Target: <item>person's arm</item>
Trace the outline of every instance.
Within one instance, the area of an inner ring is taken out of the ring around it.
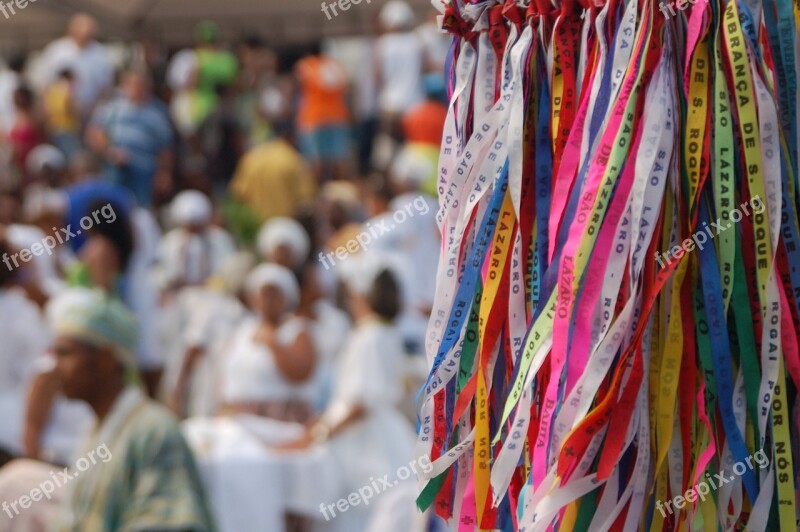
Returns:
[[[326,416],[321,416],[312,421],[307,425],[303,434],[299,438],[274,447],[275,450],[289,451],[306,449],[315,444],[321,444],[334,437],[352,425],[363,419],[367,411],[366,407],[362,404],[356,404],[348,407],[344,413],[338,416],[338,419],[332,422],[326,420]]]
[[[103,127],[96,123],[92,123],[87,127],[86,136],[86,142],[89,147],[99,153],[105,153],[109,146],[109,140]]]
[[[266,343],[272,351],[276,365],[280,373],[289,381],[295,383],[302,383],[311,377],[316,364],[316,356],[314,343],[309,333],[304,331],[299,333],[293,343],[287,346],[281,345],[278,341],[274,333],[266,338]]]
[[[194,367],[199,359],[204,353],[204,348],[198,345],[187,348],[174,389],[170,395],[168,405],[175,414],[180,417],[184,416],[185,404],[185,400],[188,389],[190,377]]]
[[[170,190],[172,186],[172,174],[174,162],[174,155],[171,147],[160,150],[158,157],[158,168],[155,175],[154,188],[157,195],[166,195]]]
[[[25,424],[23,436],[23,448],[25,456],[32,459],[38,459],[40,451],[41,437],[48,420],[55,398],[59,391],[58,381],[53,370],[37,374],[34,378],[28,393],[25,416]]]
[[[307,432],[315,442],[320,442],[336,436],[352,425],[356,423],[365,417],[367,410],[365,405],[358,403],[359,404],[349,405],[342,415],[341,413],[335,421],[329,421],[323,416],[307,426]]]
[[[86,128],[85,139],[87,146],[89,147],[111,164],[118,166],[125,166],[129,161],[130,155],[126,150],[115,147],[108,133],[113,118],[114,112],[112,103],[98,108],[92,114],[92,118],[89,122]]]

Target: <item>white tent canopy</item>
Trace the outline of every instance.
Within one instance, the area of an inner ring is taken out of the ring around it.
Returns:
[[[0,47],[4,50],[37,48],[56,37],[63,34],[67,19],[74,13],[82,11],[94,15],[100,23],[100,37],[109,40],[155,37],[172,44],[184,44],[191,41],[193,27],[199,21],[207,19],[218,23],[226,37],[234,38],[245,33],[262,35],[270,43],[297,43],[319,37],[350,35],[364,33],[371,25],[380,7],[387,0],[362,0],[329,19],[321,10],[321,0],[11,0],[0,0],[6,6],[5,13],[0,13]],[[408,0],[422,17],[432,10],[428,0]],[[325,0],[329,5],[336,0]]]

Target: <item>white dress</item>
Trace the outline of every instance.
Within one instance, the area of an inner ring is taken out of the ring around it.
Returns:
[[[339,355],[350,334],[351,326],[349,318],[345,313],[333,305],[326,299],[321,299],[314,304],[316,315],[312,328],[313,334],[318,356],[318,367],[315,373],[316,387],[316,394],[314,404],[315,410],[320,411],[324,410],[330,400],[333,384],[333,371]]]
[[[380,111],[387,113],[403,113],[424,99],[422,79],[424,56],[423,46],[415,32],[403,32],[401,33],[389,33],[379,37],[376,43],[377,58],[380,71],[381,87],[379,92],[378,103]]]
[[[191,418],[183,423],[183,432],[196,457],[209,500],[221,531],[260,530],[284,532],[284,514],[292,508],[291,501],[299,494],[318,492],[318,478],[335,478],[333,461],[323,458],[324,449],[316,449],[312,460],[273,451],[268,447],[298,438],[304,430],[302,425],[248,414],[237,414],[229,416]],[[309,384],[300,386],[290,383],[279,374],[272,355],[266,346],[255,341],[254,337],[260,321],[253,317],[244,322],[236,331],[221,354],[220,403],[259,402],[280,402],[294,400],[310,400],[314,395],[314,378],[308,380]],[[290,318],[278,330],[278,341],[285,345],[292,343],[300,332],[309,325],[304,318]]]
[[[259,318],[251,318],[243,323],[232,336],[230,344],[223,355],[219,393],[221,404],[239,403],[270,402],[281,403],[302,402],[312,406],[315,398],[314,377],[310,378],[303,384],[293,384],[280,374],[273,355],[267,346],[255,340],[255,336],[260,324]],[[291,317],[278,327],[277,340],[283,346],[290,346],[303,331],[311,328],[307,319]]]
[[[223,265],[236,251],[235,243],[230,235],[222,228],[211,226],[201,235],[193,234],[181,228],[177,228],[170,231],[163,237],[159,247],[160,273],[160,282],[164,287],[177,282],[184,284],[193,285],[202,284],[211,276],[219,272]]]
[[[168,345],[168,356],[162,381],[165,394],[169,396],[176,385],[188,349],[194,347],[203,347],[203,355],[196,363],[188,379],[187,402],[186,411],[188,416],[213,415],[217,407],[214,389],[214,383],[218,376],[224,346],[242,320],[247,318],[249,312],[237,299],[223,292],[202,286],[182,288],[170,304],[171,314],[163,313],[161,317],[169,317],[171,321],[165,328],[165,345]]]
[[[404,352],[401,337],[394,326],[376,321],[369,321],[358,325],[351,335],[338,362],[331,404],[323,415],[325,422],[332,425],[338,423],[353,406],[360,405],[366,408],[366,415],[330,439],[326,444],[311,449],[303,460],[295,460],[287,465],[296,469],[288,478],[302,477],[305,471],[324,466],[318,461],[322,456],[336,465],[335,477],[319,476],[319,488],[304,493],[292,488],[291,479],[288,487],[293,496],[292,510],[317,519],[318,530],[358,530],[362,532],[408,532],[415,529],[413,525],[415,518],[414,499],[417,487],[413,477],[402,483],[396,473],[413,462],[416,437],[414,429],[397,407],[405,394],[403,383]],[[387,476],[396,481],[391,489],[376,495],[368,505],[354,506],[327,522],[322,517],[319,505],[333,503]]]
[[[27,391],[33,377],[36,373],[37,361],[49,346],[50,334],[37,307],[19,291],[0,289],[0,376],[0,417],[3,421],[0,431],[0,447],[15,453],[22,453],[22,435]]]
[[[415,431],[397,407],[404,397],[403,379],[404,355],[402,341],[398,332],[394,326],[376,321],[371,321],[361,324],[354,330],[342,353],[337,369],[332,401],[322,418],[334,424],[340,416],[354,406],[361,405],[367,408],[366,416],[331,439],[330,444],[337,459],[344,467],[346,481],[350,489],[356,489],[366,484],[371,476],[377,478],[392,472],[412,459],[416,438]]]

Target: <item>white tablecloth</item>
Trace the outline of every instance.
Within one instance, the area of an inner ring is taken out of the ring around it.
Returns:
[[[284,515],[288,512],[304,515],[317,520],[323,519],[318,507],[322,503],[329,503],[341,497],[338,481],[337,465],[328,456],[325,448],[313,448],[307,451],[295,453],[275,452],[268,447],[298,437],[303,429],[301,425],[281,422],[253,416],[236,417],[194,418],[183,423],[184,433],[194,452],[220,532],[258,531],[285,532]]]

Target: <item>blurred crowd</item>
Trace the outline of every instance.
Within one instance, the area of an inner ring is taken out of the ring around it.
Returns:
[[[112,48],[98,41],[98,23],[88,14],[73,15],[63,36],[36,53],[10,55],[0,76],[0,296],[0,501],[15,502],[0,512],[0,530],[46,530],[58,522],[65,530],[415,530],[425,526],[412,509],[417,484],[399,486],[372,505],[354,508],[332,520],[323,519],[319,507],[395,471],[414,457],[413,397],[426,373],[422,344],[433,297],[440,238],[435,222],[437,161],[447,107],[443,74],[451,41],[437,30],[435,19],[420,21],[402,0],[384,4],[354,66],[333,57],[322,44],[276,51],[254,35],[228,41],[214,22],[198,24],[193,45],[174,51],[151,39]],[[111,457],[29,507],[23,502],[59,468],[105,444]]]

